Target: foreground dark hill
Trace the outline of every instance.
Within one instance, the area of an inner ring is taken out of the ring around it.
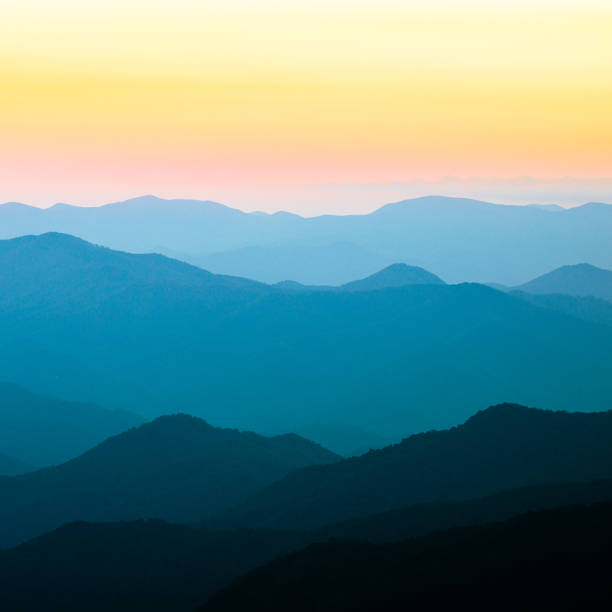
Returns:
[[[11,476],[21,474],[33,470],[33,467],[13,457],[0,452],[0,476]]]
[[[277,560],[244,576],[214,596],[201,610],[219,612],[240,610],[291,611],[332,610],[336,611],[421,610],[549,610],[556,609],[591,610],[608,609],[612,603],[612,584],[609,579],[609,561],[612,550],[612,502],[589,506],[574,506],[556,510],[525,514],[505,522],[447,531],[395,544],[377,545],[364,542],[338,541],[315,545]]]
[[[165,417],[109,439],[81,456],[57,467],[45,469],[21,476],[0,479],[0,546],[11,545],[73,520],[118,520],[144,518],[159,518],[183,522],[197,521],[241,501],[261,487],[268,485],[294,469],[305,466],[333,462],[337,456],[316,444],[294,435],[266,437],[250,432],[214,428],[202,420],[183,415]]]
[[[32,393],[16,385],[0,382],[0,448],[12,455],[16,456],[33,465],[41,467],[62,463],[84,452],[108,437],[124,431],[142,423],[142,418],[132,413],[116,410],[106,410],[95,405],[71,402]]]
[[[563,294],[572,296],[600,298],[612,302],[612,271],[600,268],[583,262],[582,264],[563,266],[515,288],[530,294]]]
[[[272,530],[212,530],[173,525],[157,520],[94,524],[80,522],[67,525],[10,550],[0,551],[0,608],[16,611],[31,612],[43,609],[50,611],[112,610],[116,611],[157,610],[192,611],[215,591],[227,585],[239,575],[271,560],[277,556],[332,537],[385,542],[396,541],[451,527],[473,525],[505,519],[525,512],[579,503],[590,503],[612,499],[612,480],[561,485],[549,485],[506,491],[494,496],[462,502],[419,505],[331,526],[310,533]]]
[[[366,215],[325,215],[309,219],[283,212],[275,214],[246,213],[210,201],[168,200],[147,196],[98,207],[81,207],[58,205],[45,210],[14,203],[0,206],[0,239],[52,231],[67,233],[110,247],[135,252],[183,253],[183,257],[217,272],[274,281],[279,259],[287,249],[311,249],[310,255],[290,254],[296,263],[303,262],[299,277],[294,274],[282,276],[310,284],[336,284],[349,279],[329,281],[329,250],[338,243],[349,243],[365,265],[353,270],[352,278],[368,274],[392,262],[408,262],[435,271],[449,282],[473,281],[486,282],[493,280],[508,285],[515,285],[547,269],[553,269],[569,262],[587,261],[604,268],[612,264],[612,206],[593,202],[573,209],[552,212],[538,207],[497,205],[469,199],[433,196],[395,202]],[[257,247],[264,251],[258,254],[244,247]],[[371,266],[365,253],[371,253],[373,260]]]
[[[612,412],[589,414],[545,411],[505,404],[478,413],[461,426],[444,431],[433,431],[412,436],[399,444],[330,465],[299,470],[257,493],[247,502],[223,516],[233,524],[252,527],[311,528],[334,522],[422,502],[459,500],[486,495],[505,489],[548,483],[565,483],[612,477]]]
[[[440,530],[457,527],[470,526],[504,520],[529,511],[536,511],[578,504],[589,504],[612,500],[612,478],[600,480],[562,484],[534,485],[507,490],[483,497],[465,500],[422,503],[344,521],[324,526],[310,532],[319,539],[335,538],[365,540],[379,543],[394,542]]]
[[[214,531],[167,523],[157,520],[113,523],[73,523],[7,551],[0,550],[0,609],[13,612],[32,612],[43,609],[52,612],[108,612],[161,611],[192,612],[217,589],[228,584],[231,579],[286,552],[302,547],[311,541],[307,535],[270,531]]]

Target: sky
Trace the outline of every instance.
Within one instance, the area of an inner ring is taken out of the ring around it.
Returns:
[[[531,0],[510,2],[310,0],[258,1],[154,0],[0,0],[0,201],[20,201],[44,207],[59,201],[90,205],[146,194],[216,200],[246,210],[290,210],[304,214],[364,212],[391,200],[434,193],[477,197],[511,203],[554,202],[567,206],[591,200],[612,200],[612,3]]]

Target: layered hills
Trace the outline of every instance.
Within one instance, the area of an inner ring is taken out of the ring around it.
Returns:
[[[279,556],[318,542],[314,548],[295,553],[305,582],[278,593],[282,603],[297,595],[335,598],[316,572],[325,566],[335,575],[344,576],[336,565],[336,548],[346,546],[350,574],[358,577],[369,565],[347,540],[358,540],[376,558],[380,550],[405,550],[406,540],[438,530],[500,521],[524,513],[578,504],[590,504],[612,499],[612,478],[584,480],[610,470],[610,414],[580,414],[552,413],[508,405],[482,411],[460,428],[413,437],[403,443],[354,459],[318,468],[322,471],[345,465],[343,476],[335,481],[337,496],[313,500],[338,514],[336,502],[352,490],[362,492],[342,514],[348,517],[373,506],[371,488],[379,499],[384,488],[398,504],[434,490],[437,501],[397,506],[393,510],[323,525],[311,530],[280,530],[283,520],[270,529],[210,528],[216,521],[206,521],[208,527],[177,525],[158,520],[124,520],[109,523],[107,519],[145,517],[161,513],[185,520],[249,489],[257,480],[293,463],[338,461],[331,453],[293,435],[270,439],[249,433],[217,429],[189,416],[167,417],[111,439],[87,455],[53,470],[44,470],[28,484],[49,493],[28,501],[40,508],[58,509],[57,496],[67,500],[82,513],[105,523],[71,523],[0,553],[0,607],[27,612],[43,608],[51,611],[102,610],[193,610],[220,588],[229,587],[211,600],[210,605],[245,607],[237,602],[252,595],[257,606],[270,598],[269,576],[291,586],[298,577],[285,558],[227,587],[234,578]],[[306,490],[296,501],[279,499],[300,526],[319,522],[320,510],[313,521],[303,516],[314,511]],[[446,548],[447,534],[418,540],[418,553],[428,559],[462,549]],[[475,537],[473,545],[493,558],[505,553],[503,540]],[[485,497],[463,498],[474,492],[530,480],[559,482],[503,490]],[[22,514],[30,512],[23,490],[16,500],[21,515],[2,516],[2,524],[23,529]],[[27,482],[22,477],[0,479],[2,499],[15,500],[5,482]],[[541,543],[535,536],[532,549],[520,548],[520,553],[540,559]],[[576,515],[569,513],[556,527],[572,532]],[[594,550],[587,547],[576,551],[589,564]],[[309,562],[313,550],[330,557],[327,566],[318,555]],[[312,469],[297,469],[286,481]],[[397,563],[410,567],[402,551]],[[91,509],[88,495],[103,509]],[[529,463],[534,466],[533,478],[526,471]],[[460,533],[483,533],[480,527]],[[400,577],[388,587],[398,590]],[[382,548],[364,543],[387,543]],[[515,536],[526,545],[520,530]],[[374,606],[377,599],[364,599]],[[441,585],[449,577],[441,574]]]
[[[155,518],[186,522],[198,521],[242,501],[250,494],[299,467],[337,461],[337,456],[316,444],[294,435],[266,437],[250,432],[216,428],[199,419],[184,414],[164,417],[110,438],[84,454],[59,466],[44,469],[20,476],[0,478],[0,547],[17,543],[71,521],[79,520],[102,521]]]
[[[572,413],[544,411],[514,405],[504,404],[479,412],[460,426],[444,431],[432,431],[412,436],[395,445],[327,466],[312,467],[298,470],[259,492],[246,502],[222,516],[233,524],[252,527],[313,528],[326,524],[423,502],[450,501],[482,496],[506,489],[543,484],[566,483],[612,477],[612,412],[592,413]]]
[[[371,291],[293,291],[231,277],[219,276],[161,256],[133,255],[98,247],[69,236],[53,234],[0,242],[0,367],[4,378],[38,392],[135,412],[147,417],[179,411],[198,415],[215,424],[265,431],[293,431],[312,424],[352,425],[384,438],[460,423],[478,407],[510,398],[521,403],[556,409],[607,409],[612,386],[612,366],[609,357],[612,329],[532,305],[516,297],[479,285],[414,284]]]
[[[582,264],[563,266],[517,287],[517,290],[536,295],[549,294],[560,294],[581,297],[591,297],[603,299],[612,302],[612,271],[600,268],[583,262]]]
[[[429,611],[458,610],[481,610],[604,609],[612,602],[612,589],[607,570],[612,547],[612,501],[590,506],[576,506],[525,514],[504,522],[451,530],[392,544],[378,545],[362,541],[334,541],[314,545],[276,560],[242,577],[212,597],[202,610],[213,612],[245,609],[266,611],[303,610],[363,611],[416,609]]]
[[[508,285],[516,285],[546,270],[567,264],[587,261],[601,267],[612,266],[612,249],[609,238],[612,233],[612,207],[601,203],[592,203],[566,210],[550,211],[539,207],[498,205],[470,199],[432,196],[402,201],[386,205],[369,214],[306,218],[283,212],[274,214],[246,213],[211,201],[169,200],[147,196],[102,206],[80,207],[60,204],[45,210],[15,203],[0,205],[0,239],[52,231],[72,234],[94,243],[133,252],[160,252],[179,257],[218,273],[232,274],[269,282],[289,279],[308,284],[341,284],[395,262],[402,262],[432,270],[449,282],[475,281],[482,282],[496,281]],[[292,263],[291,270],[279,263],[283,258]],[[330,253],[337,253],[338,266],[330,261]],[[337,248],[338,243],[349,246]]]
[[[0,448],[10,454],[21,458],[28,463],[40,467],[62,463],[88,450],[108,437],[124,431],[142,423],[142,418],[130,412],[115,410],[106,410],[96,405],[66,401],[33,393],[17,385],[0,382]]]

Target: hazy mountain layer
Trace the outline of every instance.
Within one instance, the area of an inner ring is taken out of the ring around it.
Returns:
[[[603,299],[592,297],[579,297],[568,295],[558,294],[532,294],[524,292],[512,291],[512,295],[538,306],[598,324],[612,325],[612,302]]]
[[[612,302],[612,271],[598,268],[589,264],[581,264],[561,267],[515,288],[521,291],[533,294],[561,294],[573,296],[585,296],[599,298]]]
[[[0,382],[0,448],[11,454],[39,467],[59,464],[84,452],[108,437],[124,431],[142,423],[142,418],[132,413],[115,410],[106,410],[95,405],[71,402],[32,393],[16,385]]]
[[[95,243],[134,252],[164,252],[196,261],[217,271],[272,281],[287,279],[313,284],[334,284],[351,280],[343,274],[350,272],[353,278],[365,275],[393,262],[404,262],[434,271],[448,282],[470,281],[493,282],[516,285],[559,266],[587,261],[604,268],[612,266],[612,206],[596,203],[552,213],[539,207],[497,205],[474,200],[433,196],[389,204],[369,214],[304,218],[290,213],[248,214],[216,203],[190,200],[164,200],[149,196],[104,206],[83,208],[63,204],[44,210],[13,203],[0,206],[0,238],[54,231],[73,234]],[[331,261],[337,243],[349,243],[359,251],[354,264],[339,252],[339,262]],[[293,274],[278,261],[282,254],[294,267]],[[372,254],[371,262],[365,251]]]
[[[232,277],[219,276],[161,256],[136,256],[93,246],[72,237],[53,234],[0,242],[0,369],[4,377],[34,390],[152,416],[179,411],[202,416],[214,424],[267,431],[292,431],[310,424],[350,424],[387,438],[457,424],[481,407],[510,399],[545,408],[607,410],[612,392],[611,329],[551,311],[481,285],[413,285],[376,291],[291,291]]]
[[[291,280],[304,284],[340,285],[369,275],[395,262],[390,256],[380,255],[362,247],[346,242],[309,246],[290,245],[278,246],[252,246],[230,251],[199,256],[191,256],[183,253],[169,254],[216,273],[233,274],[269,283]]]
[[[343,292],[371,291],[412,285],[433,284],[445,284],[439,277],[422,268],[400,263],[394,263],[364,278],[357,279],[337,286],[329,285],[305,285],[293,280],[288,280],[280,282],[275,285],[278,289],[298,291],[332,291]]]

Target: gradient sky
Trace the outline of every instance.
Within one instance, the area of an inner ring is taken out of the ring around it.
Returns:
[[[390,199],[427,192],[482,196],[475,185],[493,185],[498,200],[551,201],[557,192],[562,205],[612,195],[612,2],[486,2],[297,1],[109,0],[3,0],[0,5],[0,84],[0,201],[15,200],[44,206],[59,201],[91,205],[151,192],[161,196],[214,199],[245,209],[287,209],[304,213],[362,211]],[[552,186],[548,191],[511,192],[516,181]],[[566,182],[586,188],[567,196]]]

